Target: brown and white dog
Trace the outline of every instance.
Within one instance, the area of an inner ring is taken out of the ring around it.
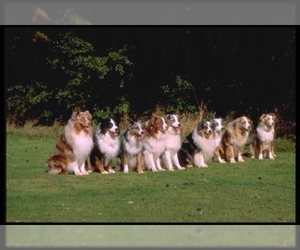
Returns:
[[[144,125],[141,121],[137,121],[129,124],[125,132],[122,137],[122,140],[119,154],[118,155],[118,164],[117,168],[120,168],[124,173],[128,173],[130,169],[131,170],[135,170],[139,173],[143,173],[143,168],[142,151],[143,147],[144,129],[143,130]]]
[[[119,135],[119,129],[117,124],[115,120],[111,118],[108,118],[101,121],[97,127],[95,131],[94,138],[94,146],[90,156],[90,161],[94,171],[99,171],[103,174],[115,173],[112,167],[112,159],[118,154],[120,146]]]
[[[188,167],[194,166],[206,168],[208,167],[207,162],[214,158],[216,147],[216,143],[214,139],[213,127],[211,121],[207,120],[202,120],[194,129],[185,139],[182,144],[180,150],[178,151],[178,155],[179,161],[181,166]]]
[[[147,170],[151,170],[154,172],[166,170],[162,168],[160,162],[160,158],[161,154],[165,151],[166,145],[166,131],[168,128],[165,117],[153,115],[150,120],[146,122],[146,126],[144,130],[145,133],[143,143],[143,155],[145,166]]]
[[[90,153],[93,147],[93,142],[92,138],[93,130],[91,124],[92,117],[89,111],[81,112],[78,111],[73,113],[66,126],[65,126],[63,134],[59,136],[56,144],[56,148],[53,156],[50,157],[47,162],[48,172],[52,174],[69,173],[73,173],[76,175],[87,175],[89,174],[86,170],[85,162],[87,161]]]
[[[181,127],[179,115],[173,114],[166,114],[166,120],[168,127],[166,131],[166,146],[165,151],[162,155],[163,165],[167,167],[169,171],[174,171],[173,167],[173,163],[179,170],[184,170],[185,168],[180,166],[177,153],[181,147],[181,138],[180,136],[181,132],[180,125]]]
[[[269,158],[270,159],[274,159],[275,156],[274,151],[274,140],[275,132],[276,116],[273,112],[268,114],[262,114],[260,118],[259,123],[256,129],[256,132],[254,133],[252,142],[250,146],[251,158],[257,158],[262,161],[264,156]]]
[[[235,158],[236,159],[240,162],[244,162],[244,160],[242,156],[244,148],[249,136],[249,134],[253,126],[252,122],[249,118],[245,116],[242,116],[227,124],[225,131],[222,137],[220,146],[220,150],[219,150],[221,158],[227,160],[225,161],[230,161],[230,163],[236,163]]]

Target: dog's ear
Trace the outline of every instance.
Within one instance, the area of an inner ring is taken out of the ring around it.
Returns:
[[[275,121],[276,122],[277,121],[277,117],[275,113],[269,113],[269,115],[271,115]]]
[[[262,114],[259,119],[261,122],[266,116],[266,114]]]
[[[199,122],[197,128],[197,130],[201,130],[203,128],[205,121],[203,120]]]
[[[250,118],[247,117],[249,123],[251,127],[250,129],[252,129],[254,127],[253,122]]]
[[[131,129],[134,124],[134,122],[133,121],[129,121],[131,122],[127,125],[127,129]]]
[[[235,119],[233,123],[234,128],[235,127],[239,124],[241,123],[241,117],[240,117],[236,119]]]
[[[88,119],[92,120],[92,116],[88,110],[87,110],[83,113],[85,113]]]
[[[73,120],[77,120],[75,119],[79,116],[80,112],[78,109],[76,112],[75,110],[72,114],[71,119]]]
[[[212,128],[215,129],[216,128],[218,124],[216,120],[214,119],[212,119],[210,120]]]

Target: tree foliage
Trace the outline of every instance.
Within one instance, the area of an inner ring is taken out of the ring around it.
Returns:
[[[49,122],[61,117],[66,121],[74,109],[89,109],[96,120],[101,117],[114,116],[148,116],[159,107],[164,112],[192,113],[201,109],[201,105],[209,103],[210,113],[225,117],[227,114],[248,115],[256,122],[263,112],[281,111],[281,119],[293,120],[295,116],[295,29],[291,27],[199,27],[192,27],[131,27],[51,28],[10,28],[6,33],[5,76],[7,112],[12,121],[24,122],[28,119],[38,118]]]
[[[93,112],[95,118],[105,116],[109,116],[116,112],[120,115],[124,112],[128,111],[126,107],[129,104],[124,95],[119,95],[111,96],[106,93],[111,93],[115,89],[120,89],[129,82],[133,76],[130,72],[126,73],[133,65],[126,54],[129,46],[125,45],[121,48],[113,50],[112,48],[107,51],[104,56],[97,55],[95,49],[92,44],[80,38],[71,32],[60,32],[52,35],[57,37],[54,39],[49,39],[45,32],[38,31],[33,34],[30,45],[25,39],[21,44],[9,43],[11,55],[18,54],[17,57],[22,55],[20,47],[30,47],[31,51],[39,49],[45,51],[52,51],[44,58],[40,58],[40,70],[51,69],[47,75],[45,74],[42,80],[27,78],[24,82],[10,86],[7,90],[7,110],[12,120],[22,123],[28,119],[39,118],[47,122],[64,115],[68,116],[75,109],[88,109]],[[31,77],[35,77],[38,75],[34,73]],[[45,44],[40,44],[44,41],[48,42]]]

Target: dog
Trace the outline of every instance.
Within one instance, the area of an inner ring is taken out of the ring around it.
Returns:
[[[213,158],[215,154],[216,147],[216,143],[214,139],[214,135],[213,131],[212,122],[208,120],[202,120],[194,129],[185,139],[182,143],[180,150],[178,152],[179,161],[181,166],[188,167],[195,166],[204,168],[208,168],[207,162]]]
[[[251,145],[250,143],[250,148],[251,158],[257,158],[262,161],[264,156],[269,158],[273,160],[276,155],[274,153],[274,138],[275,134],[276,116],[273,112],[268,114],[262,114],[259,120],[259,123],[253,136],[253,139]]]
[[[214,118],[209,122],[211,122],[213,131],[213,139],[215,143],[215,149],[216,147],[215,153],[215,157],[214,157],[219,163],[223,163],[227,162],[225,160],[221,158],[219,151],[220,146],[223,132],[224,128],[223,123],[223,119],[221,118]]]
[[[162,155],[163,166],[167,166],[167,167],[169,171],[174,171],[173,164],[180,170],[184,170],[185,168],[180,166],[177,153],[181,147],[180,127],[181,125],[179,116],[175,114],[166,114],[166,122],[168,126],[168,128],[166,131],[166,146],[165,151]]]
[[[122,143],[121,141],[120,151],[118,155],[118,164],[117,168],[120,168],[124,173],[128,173],[130,169],[131,170],[135,170],[139,173],[143,173],[143,168],[142,151],[143,147],[144,129],[144,124],[140,121],[131,122],[128,126],[126,130],[122,137]]]
[[[161,168],[160,159],[161,154],[165,151],[166,145],[166,131],[168,128],[165,117],[161,116],[152,115],[152,117],[147,122],[144,130],[145,134],[144,133],[143,148],[143,157],[146,169],[155,172],[160,171],[164,171],[165,169]]]
[[[112,167],[112,159],[118,154],[120,147],[119,132],[119,128],[116,122],[113,118],[108,118],[101,121],[96,128],[95,133],[93,138],[94,142],[94,146],[91,153],[90,160],[94,171],[98,171],[102,174],[116,173],[115,172]]]
[[[219,152],[222,159],[225,159],[225,161],[230,161],[230,163],[236,163],[235,158],[236,160],[236,157],[239,162],[244,162],[244,160],[242,156],[244,148],[247,142],[249,135],[250,131],[252,130],[253,126],[252,120],[250,119],[246,116],[242,116],[227,124],[225,131],[222,137]]]
[[[73,173],[76,175],[87,175],[90,173],[86,170],[86,166],[85,162],[89,160],[88,159],[93,147],[93,130],[91,124],[92,117],[88,110],[81,112],[77,111],[72,113],[72,115],[64,129],[63,134],[59,136],[56,144],[56,148],[53,156],[50,157],[47,162],[48,172],[52,174],[69,173]]]

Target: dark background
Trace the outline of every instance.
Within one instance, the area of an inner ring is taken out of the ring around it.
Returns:
[[[174,86],[174,79],[172,75],[176,74],[191,82],[195,88],[197,99],[209,103],[208,108],[219,116],[224,116],[231,111],[236,111],[238,116],[246,113],[256,120],[262,112],[270,112],[277,108],[281,111],[285,119],[294,120],[295,113],[295,28],[287,26],[231,26],[227,27],[215,26],[83,26],[74,26],[60,27],[33,27],[48,34],[57,29],[74,32],[78,36],[92,43],[99,55],[109,47],[120,47],[126,44],[134,47],[129,53],[129,58],[134,64],[132,71],[134,75],[133,82],[129,90],[131,103],[136,107],[135,111],[140,114],[145,110],[155,106],[160,99],[159,86],[164,85]],[[53,74],[42,62],[50,51],[42,51],[39,47],[13,57],[6,53],[5,70],[5,86],[25,83],[27,79],[47,79]],[[25,27],[8,27],[6,31],[6,41],[24,33]],[[191,104],[197,104],[191,91],[190,96]],[[104,95],[110,95],[113,99],[115,93],[112,91]],[[56,80],[63,81],[63,77]]]

